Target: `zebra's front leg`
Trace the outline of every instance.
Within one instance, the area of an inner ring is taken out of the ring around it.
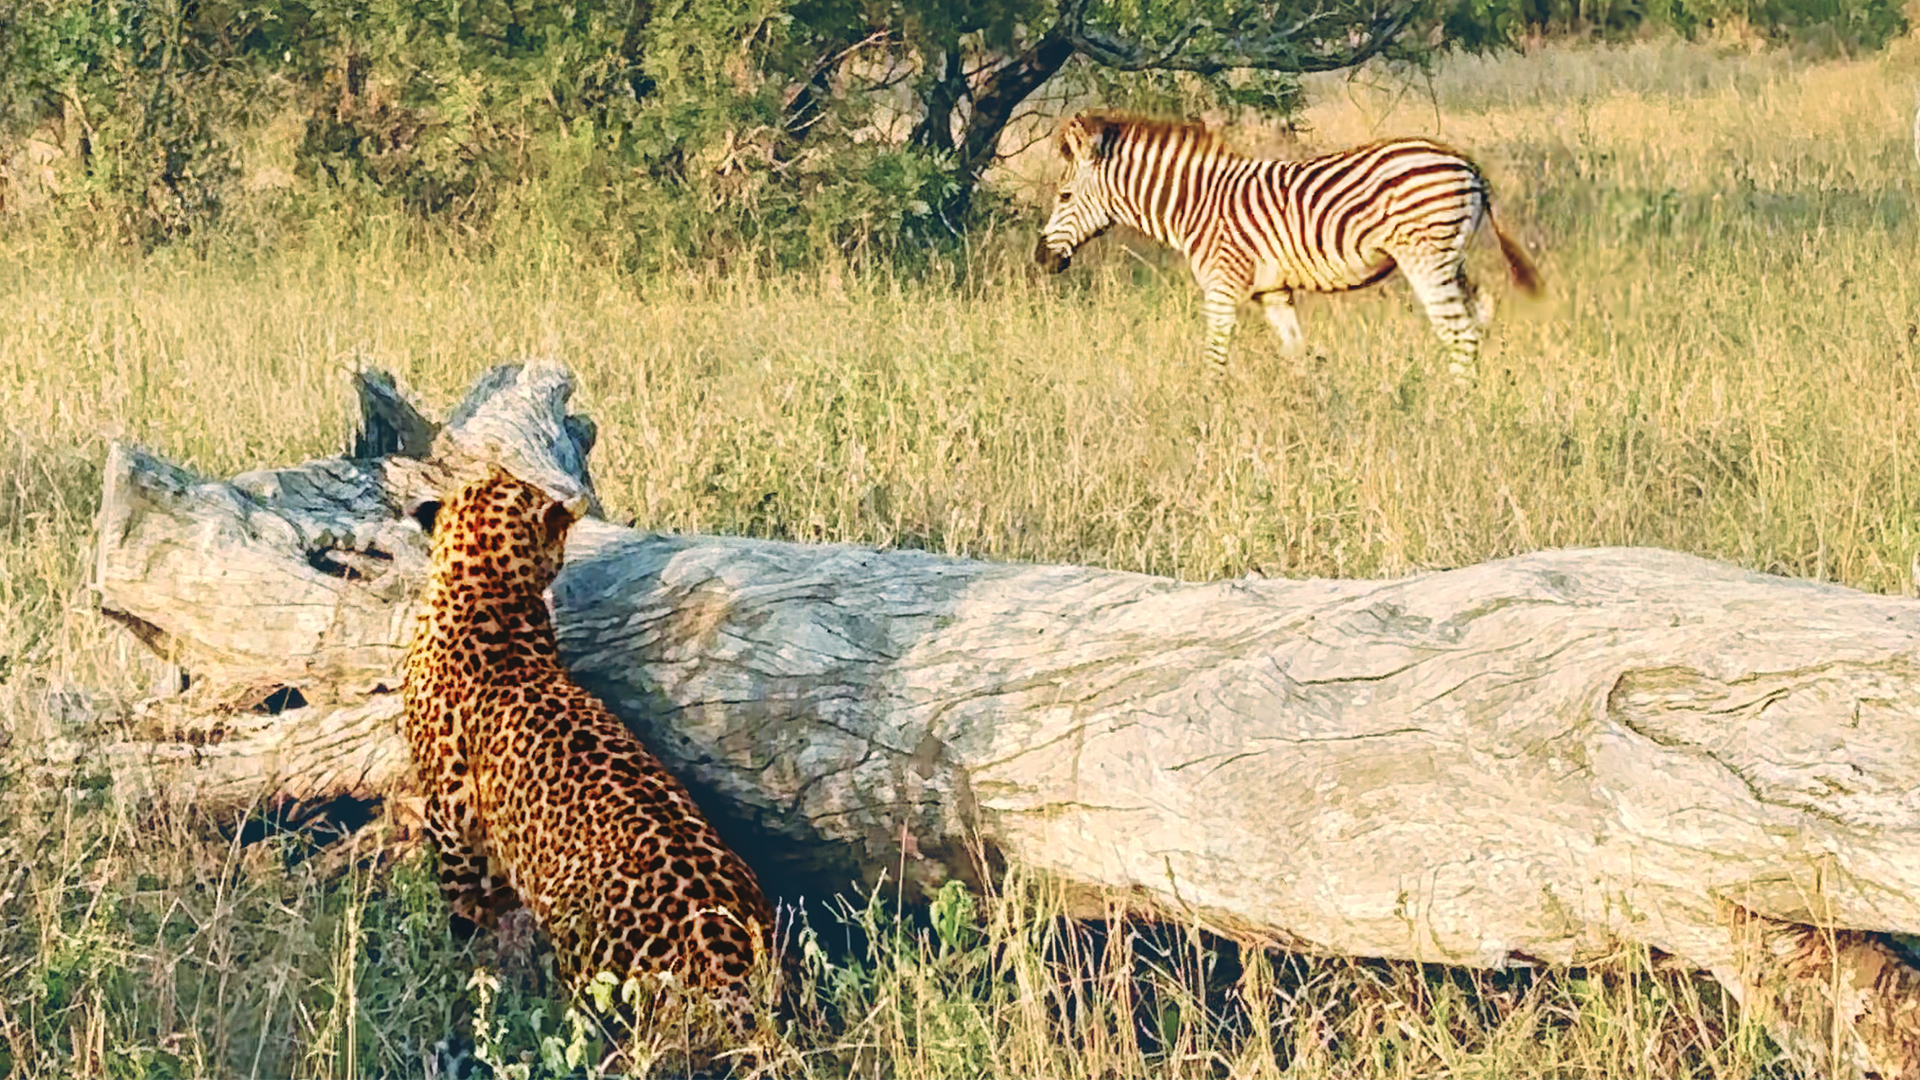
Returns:
[[[1289,289],[1275,289],[1259,296],[1265,316],[1280,338],[1285,355],[1295,359],[1304,352],[1304,335],[1298,318],[1293,291]]]
[[[1217,383],[1224,381],[1227,371],[1227,357],[1228,345],[1236,320],[1236,309],[1241,296],[1231,291],[1219,289],[1209,289],[1203,296],[1203,311],[1206,317],[1208,334],[1206,354],[1210,382]]]

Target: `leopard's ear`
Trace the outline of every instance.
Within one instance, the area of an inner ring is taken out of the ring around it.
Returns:
[[[437,517],[442,507],[441,501],[437,499],[425,499],[410,508],[408,514],[419,526],[424,535],[432,537]]]
[[[542,529],[548,544],[557,544],[563,540],[568,529],[577,519],[576,513],[567,502],[556,501],[549,504],[542,517]]]

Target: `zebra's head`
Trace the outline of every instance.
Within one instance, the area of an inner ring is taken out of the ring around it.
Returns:
[[[1110,153],[1118,128],[1101,117],[1082,115],[1069,119],[1060,130],[1056,145],[1067,166],[1058,186],[1052,214],[1042,230],[1034,258],[1049,274],[1066,270],[1076,249],[1114,224],[1104,189],[1102,164]]]

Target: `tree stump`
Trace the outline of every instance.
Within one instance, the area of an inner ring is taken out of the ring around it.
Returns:
[[[1841,1024],[1843,1059],[1820,1066],[1920,1074],[1913,974],[1885,937],[1920,930],[1920,604],[1651,549],[1554,550],[1391,581],[1251,580],[1196,584],[1093,568],[989,563],[911,551],[648,533],[589,518],[576,526],[552,598],[564,658],[695,792],[778,893],[784,883],[833,888],[904,869],[911,890],[974,873],[977,852],[1062,882],[1091,914],[1116,896],[1141,913],[1194,921],[1248,943],[1475,966],[1592,962],[1633,941],[1702,969],[1791,1024]],[[494,460],[529,479],[586,484],[593,425],[566,412],[571,376],[554,363],[495,368],[441,425],[427,420],[377,371],[357,376],[364,430],[345,456],[211,482],[117,443],[106,468],[96,573],[103,610],[184,671],[187,689],[143,704],[135,739],[91,750],[150,796],[215,808],[408,794],[398,675],[425,562],[425,540],[401,510]]]

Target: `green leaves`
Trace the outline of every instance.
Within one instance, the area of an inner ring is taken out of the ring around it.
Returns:
[[[22,134],[58,122],[77,156],[70,188],[85,196],[89,226],[148,245],[206,233],[238,202],[297,221],[302,212],[400,216],[482,239],[502,224],[557,228],[639,270],[699,264],[801,264],[829,254],[892,257],[954,242],[976,218],[974,192],[1002,151],[1000,135],[1081,100],[1160,114],[1243,113],[1284,118],[1301,108],[1300,72],[1344,66],[1368,55],[1424,64],[1442,48],[1497,49],[1534,30],[1621,33],[1665,25],[1685,33],[1736,16],[1779,36],[1818,35],[1842,48],[1879,44],[1906,26],[1894,0],[1159,0],[760,0],[20,0],[0,25],[0,128]],[[297,182],[248,183],[261,149]]]
[[[1443,29],[1448,46],[1475,50],[1511,43],[1527,32],[1622,37],[1666,29],[1688,36],[1731,22],[1747,24],[1762,34],[1780,40],[1837,36],[1844,47],[1876,49],[1907,30],[1902,4],[1892,0],[1592,0],[1576,3],[1571,0],[1440,0],[1432,5],[1434,23]]]

